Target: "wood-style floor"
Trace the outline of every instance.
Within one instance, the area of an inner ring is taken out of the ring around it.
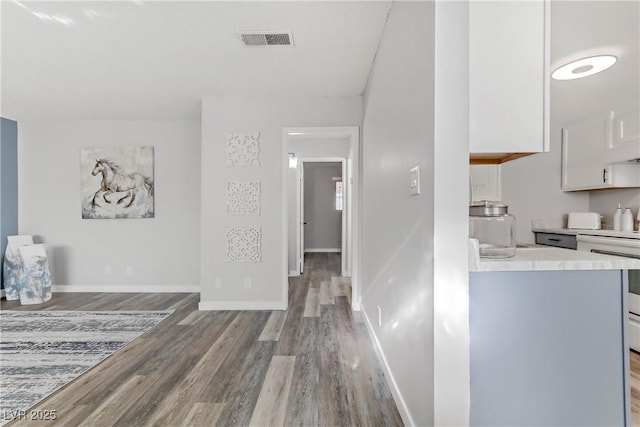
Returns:
[[[632,423],[633,427],[640,427],[640,354],[632,351],[630,353],[630,364],[631,378],[630,382],[631,388],[631,401]]]
[[[153,294],[65,293],[55,294],[50,302],[37,306],[21,306],[16,302],[2,301],[1,308],[7,310],[148,310],[175,309],[175,313],[156,327],[33,408],[56,411],[57,419],[49,425],[192,426],[265,426],[286,425],[309,426],[400,426],[402,422],[378,363],[364,325],[349,307],[350,287],[347,281],[338,277],[339,257],[335,254],[313,254],[307,257],[304,275],[290,280],[290,309],[285,312],[247,311],[197,311],[199,294]],[[10,426],[30,425],[29,421],[13,421]],[[45,426],[47,422],[33,420],[32,425]]]

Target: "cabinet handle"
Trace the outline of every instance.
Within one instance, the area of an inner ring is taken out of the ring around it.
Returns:
[[[548,240],[550,241],[559,242],[562,240],[558,238],[549,238]]]
[[[606,183],[607,181],[607,170],[605,167],[603,170],[603,183]]]

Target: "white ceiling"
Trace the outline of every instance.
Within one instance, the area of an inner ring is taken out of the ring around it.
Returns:
[[[611,68],[600,73],[585,78],[566,81],[551,81],[551,119],[560,127],[565,123],[593,114],[604,113],[613,108],[640,102],[640,1],[555,1],[551,2],[551,56],[552,70],[575,59],[602,54],[612,54],[618,56],[618,62]]]
[[[2,115],[13,119],[70,117],[77,118],[198,118],[202,95],[351,96],[362,94],[385,23],[390,5],[389,1],[321,2],[251,2],[235,1],[182,2],[114,1],[32,2],[2,1]],[[292,31],[295,47],[244,47],[238,33],[245,31]]]
[[[274,2],[215,1],[183,2],[122,1],[21,2],[1,0],[1,115],[18,120],[49,118],[199,118],[200,97],[208,95],[345,96],[362,94],[391,3],[387,1],[323,2],[296,1]],[[640,29],[640,1],[562,1],[552,0],[552,69],[572,59],[600,53],[612,53],[620,57],[617,65],[601,74],[573,81],[553,81],[551,86],[552,120],[562,123],[640,98]],[[238,33],[245,30],[293,31],[295,47],[247,48],[241,44]]]

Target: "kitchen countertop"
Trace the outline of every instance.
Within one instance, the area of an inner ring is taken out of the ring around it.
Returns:
[[[579,229],[557,228],[532,228],[532,232],[537,233],[535,232],[548,233],[570,235],[577,235],[579,234],[584,235],[603,236],[618,237],[636,239],[640,239],[640,232],[636,231],[632,232],[625,232],[610,230],[593,230]]]
[[[476,239],[469,239],[469,272],[507,271],[539,271],[562,270],[607,270],[640,269],[640,260],[581,251],[544,246],[531,245],[516,249],[516,254],[513,258],[492,259],[478,257],[478,244]]]

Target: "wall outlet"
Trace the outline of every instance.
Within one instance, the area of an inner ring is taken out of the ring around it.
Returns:
[[[244,289],[248,290],[252,288],[251,278],[245,278],[244,285]]]
[[[220,278],[216,278],[215,281],[215,288],[217,289],[221,289],[222,287],[222,283]]]
[[[126,275],[128,276],[132,276],[134,273],[134,267],[132,266],[127,266],[125,272]]]
[[[382,310],[380,306],[377,306],[378,314],[378,326],[381,327],[382,325]]]

